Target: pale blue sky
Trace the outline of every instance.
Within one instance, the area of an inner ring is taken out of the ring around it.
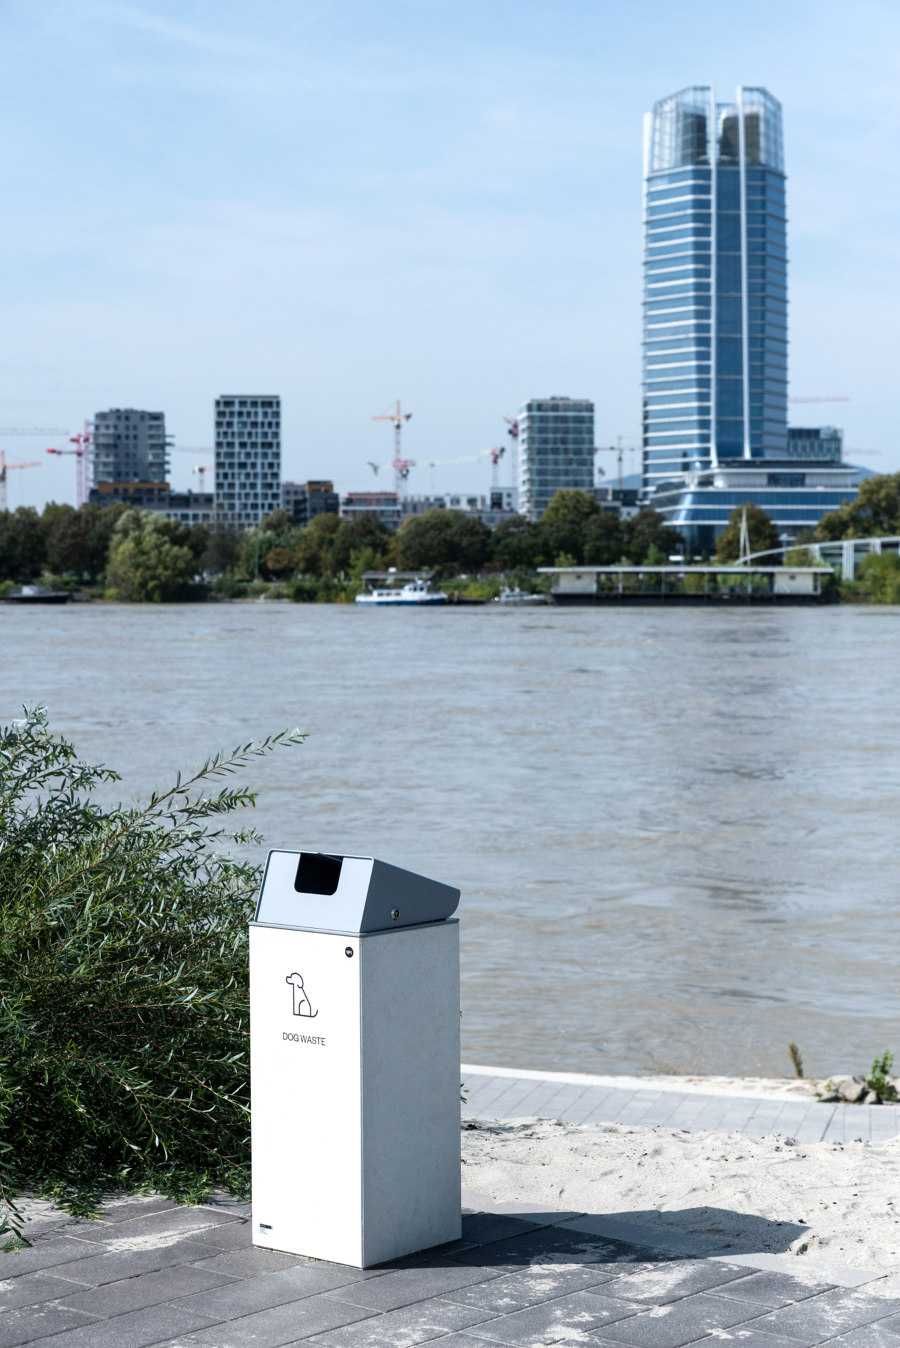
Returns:
[[[391,429],[369,419],[401,397],[412,416],[405,451],[422,462],[471,454],[503,441],[503,418],[527,398],[555,393],[594,399],[598,444],[637,437],[640,423],[641,118],[653,101],[691,83],[713,83],[726,98],[738,82],[765,85],[784,103],[789,219],[792,395],[843,394],[849,403],[794,408],[794,423],[844,425],[848,445],[883,451],[861,461],[880,471],[900,469],[896,403],[900,85],[900,7],[894,3],[686,0],[369,0],[0,0],[0,104],[3,113],[5,309],[0,352],[0,424],[70,427],[109,405],[161,409],[181,445],[211,445],[213,399],[221,392],[277,392],[283,397],[285,477],[332,476],[343,490],[372,483],[366,460],[390,458]],[[47,457],[41,438],[1,441],[9,459],[41,458],[42,469],[9,475],[9,504],[74,499],[74,462]],[[414,471],[411,490],[488,489],[491,469],[483,464]],[[174,455],[177,486],[205,455]]]

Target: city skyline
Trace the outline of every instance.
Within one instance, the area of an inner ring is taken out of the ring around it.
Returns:
[[[880,472],[900,469],[894,429],[890,327],[896,281],[895,199],[882,168],[893,156],[900,105],[892,59],[900,16],[887,5],[757,5],[747,20],[726,19],[711,4],[647,4],[627,15],[608,4],[499,3],[487,14],[470,4],[347,6],[261,4],[252,16],[235,3],[47,3],[39,9],[14,0],[2,15],[3,91],[12,191],[4,227],[11,272],[4,354],[2,426],[77,426],[102,407],[159,407],[177,444],[212,447],[214,398],[226,387],[275,389],[283,399],[283,474],[296,480],[328,476],[344,490],[376,486],[366,463],[390,458],[390,430],[370,419],[400,396],[412,412],[403,451],[420,462],[408,485],[412,493],[489,490],[490,462],[429,470],[430,460],[472,455],[505,442],[504,418],[524,402],[558,393],[595,402],[597,444],[640,437],[641,118],[661,92],[712,78],[721,90],[743,83],[775,89],[790,122],[791,396],[845,395],[849,403],[791,408],[791,422],[842,426],[849,459],[859,447],[883,452],[857,460]],[[73,460],[47,456],[41,469],[9,475],[9,504],[75,499]],[[9,460],[44,458],[41,439],[0,441]],[[188,487],[191,457],[173,459],[173,484]]]

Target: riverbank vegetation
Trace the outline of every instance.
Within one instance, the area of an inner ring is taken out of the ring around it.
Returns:
[[[391,569],[434,572],[435,584],[463,598],[492,598],[504,583],[538,591],[547,587],[537,568],[556,565],[659,565],[684,553],[684,540],[656,511],[642,510],[625,519],[602,505],[592,493],[567,489],[557,493],[538,523],[513,515],[493,530],[476,517],[457,510],[435,510],[408,518],[394,532],[373,515],[346,520],[329,513],[300,528],[284,510],[275,510],[256,527],[243,532],[205,525],[188,525],[118,503],[108,507],[48,505],[41,514],[29,507],[0,513],[0,595],[28,582],[81,592],[85,597],[133,602],[271,598],[307,602],[351,602],[360,589],[364,571]],[[803,544],[871,536],[900,535],[900,473],[865,479],[856,498],[823,518],[815,532],[798,538],[798,550],[785,556],[787,563],[804,564]],[[900,562],[872,557],[861,564],[856,581],[840,586],[843,600],[878,603],[900,603]],[[779,548],[778,527],[765,510],[751,502],[745,507],[751,554],[768,553]],[[739,555],[744,507],[737,507],[716,546],[716,561],[733,563]],[[778,565],[779,554],[759,559]]]
[[[229,832],[229,817],[255,802],[247,788],[220,785],[220,780],[280,745],[302,741],[295,731],[209,759],[199,772],[141,803],[107,806],[117,773],[80,761],[72,744],[51,731],[43,711],[30,711],[19,722],[0,728],[0,1245],[20,1242],[16,1195],[39,1192],[74,1213],[91,1214],[105,1191],[153,1188],[173,1197],[200,1201],[217,1185],[245,1195],[249,1187],[247,927],[259,878],[257,865],[228,857],[223,847],[258,841],[251,831]]]
[[[559,491],[538,524],[514,515],[492,530],[479,519],[457,510],[437,510],[407,518],[395,533],[374,516],[346,520],[323,514],[301,529],[283,509],[274,511],[256,528],[243,532],[183,523],[123,506],[46,507],[42,515],[28,507],[0,514],[0,583],[9,593],[23,583],[37,582],[53,589],[81,589],[94,598],[139,602],[272,597],[304,602],[349,602],[360,589],[365,570],[433,571],[436,583],[464,598],[492,598],[504,581],[537,591],[545,586],[536,573],[539,566],[561,564],[661,563],[684,543],[657,512],[643,511],[626,520],[602,508],[591,493]]]

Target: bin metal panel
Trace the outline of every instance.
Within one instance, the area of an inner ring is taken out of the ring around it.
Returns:
[[[256,922],[285,928],[359,934],[415,926],[447,919],[454,913],[459,901],[459,890],[371,857],[335,857],[311,851],[279,851],[270,851],[256,909]]]

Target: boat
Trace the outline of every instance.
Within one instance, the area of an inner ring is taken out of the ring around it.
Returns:
[[[517,587],[513,589],[504,586],[501,590],[499,595],[494,598],[494,603],[509,605],[535,605],[546,604],[547,600],[545,595],[524,591]]]
[[[4,602],[16,604],[60,604],[70,602],[73,597],[70,591],[51,591],[40,585],[22,585],[19,593],[2,596]]]
[[[401,588],[393,587],[373,588],[357,595],[354,602],[359,605],[376,606],[422,606],[445,605],[448,601],[447,595],[441,592],[432,590],[427,580],[416,580],[405,583]]]

